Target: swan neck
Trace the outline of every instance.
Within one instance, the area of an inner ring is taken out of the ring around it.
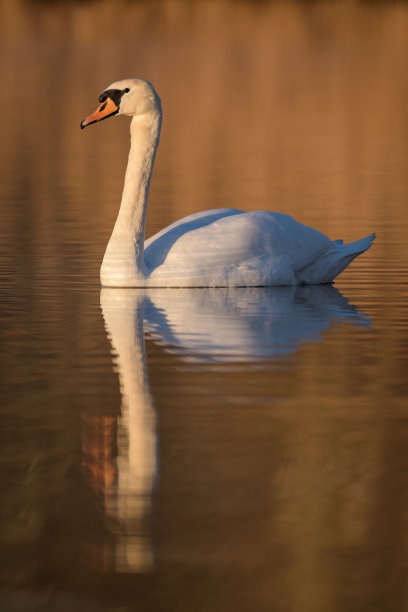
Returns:
[[[150,183],[154,161],[159,139],[160,119],[156,114],[147,114],[142,116],[133,117],[130,127],[131,143],[120,210],[118,220],[124,222],[130,230],[134,233],[133,238],[140,247],[140,254],[143,254],[146,215]]]
[[[113,232],[107,248],[101,270],[101,277],[102,285],[130,286],[138,283],[145,276],[144,257],[144,244],[146,217],[150,183],[156,152],[158,146],[161,126],[161,113],[157,111],[152,111],[143,115],[133,117],[130,127],[131,143],[120,208]]]

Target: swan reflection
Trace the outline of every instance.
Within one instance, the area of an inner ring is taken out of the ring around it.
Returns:
[[[369,317],[358,312],[332,285],[310,285],[299,287],[258,288],[178,289],[155,289],[144,293],[143,298],[134,296],[134,300],[142,300],[144,305],[145,330],[153,338],[181,355],[185,360],[203,362],[222,362],[280,360],[296,351],[300,345],[315,340],[334,323],[347,320],[361,326],[370,325]]]
[[[149,571],[154,563],[148,525],[152,495],[158,470],[155,407],[148,379],[144,339],[145,332],[171,352],[177,352],[183,360],[207,363],[275,361],[290,360],[290,356],[303,344],[318,341],[319,337],[335,323],[348,321],[359,326],[370,326],[370,318],[358,312],[333,286],[309,286],[305,287],[218,289],[101,289],[101,306],[107,332],[114,354],[114,365],[119,377],[122,402],[120,417],[97,417],[100,428],[102,420],[104,448],[93,456],[93,469],[87,471],[96,482],[98,473],[104,492],[104,508],[114,540],[113,566],[114,571],[137,572]]]

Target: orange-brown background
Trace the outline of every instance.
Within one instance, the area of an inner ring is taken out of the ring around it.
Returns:
[[[6,440],[2,470],[11,476],[1,531],[6,543],[1,579],[15,588],[80,589],[132,606],[139,597],[155,610],[339,610],[403,610],[407,600],[407,475],[406,442],[407,365],[408,77],[408,4],[399,2],[132,2],[105,0],[98,2],[36,2],[4,0],[0,4],[0,109],[2,122],[0,159],[2,308],[7,318],[2,334],[1,374],[8,391],[2,398],[13,427]],[[338,239],[353,240],[376,230],[376,245],[339,279],[338,287],[373,318],[373,331],[355,335],[343,330],[329,333],[324,342],[304,346],[287,369],[194,370],[150,341],[148,348],[152,392],[159,416],[161,478],[153,530],[158,552],[157,582],[89,573],[83,558],[88,539],[95,542],[95,557],[100,556],[104,520],[78,472],[81,439],[88,415],[118,415],[120,402],[99,307],[99,267],[119,203],[128,147],[128,119],[115,118],[81,131],[78,123],[96,107],[98,93],[116,79],[137,75],[152,81],[163,100],[164,126],[152,186],[147,228],[149,234],[183,215],[215,206],[284,211]]]

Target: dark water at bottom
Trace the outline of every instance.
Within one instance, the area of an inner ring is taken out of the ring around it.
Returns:
[[[271,612],[400,612],[408,610],[408,287],[407,210],[408,4],[403,2],[245,2],[100,0],[96,2],[0,1],[0,53],[2,132],[0,163],[0,612]],[[335,239],[351,242],[376,231],[374,246],[339,277],[334,287],[216,290],[99,291],[99,268],[119,205],[129,144],[128,118],[114,117],[81,131],[78,123],[96,107],[98,96],[111,82],[131,76],[151,80],[163,101],[163,129],[152,181],[147,222],[148,236],[187,214],[220,207],[283,212]]]
[[[331,286],[274,289],[102,290],[74,280],[52,286],[46,276],[15,291],[4,309],[2,408],[2,580],[8,585],[0,597],[0,610],[320,610],[403,609],[407,598],[406,575],[407,474],[406,283],[388,293],[393,302],[384,307],[383,286],[369,277],[364,285],[359,268],[349,272],[344,291]]]

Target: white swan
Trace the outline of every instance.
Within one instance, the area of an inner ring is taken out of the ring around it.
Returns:
[[[252,212],[230,209],[209,210],[185,217],[145,241],[145,225],[149,186],[160,133],[162,113],[160,99],[151,84],[141,79],[127,79],[112,83],[99,97],[100,106],[94,113],[82,121],[81,128],[116,114],[131,116],[131,145],[120,211],[101,266],[101,281],[103,286],[130,287],[183,287],[268,286],[329,283],[358,255],[368,249],[375,238],[374,234],[345,246],[341,241],[332,241],[318,231],[301,224],[288,215],[266,211]]]

